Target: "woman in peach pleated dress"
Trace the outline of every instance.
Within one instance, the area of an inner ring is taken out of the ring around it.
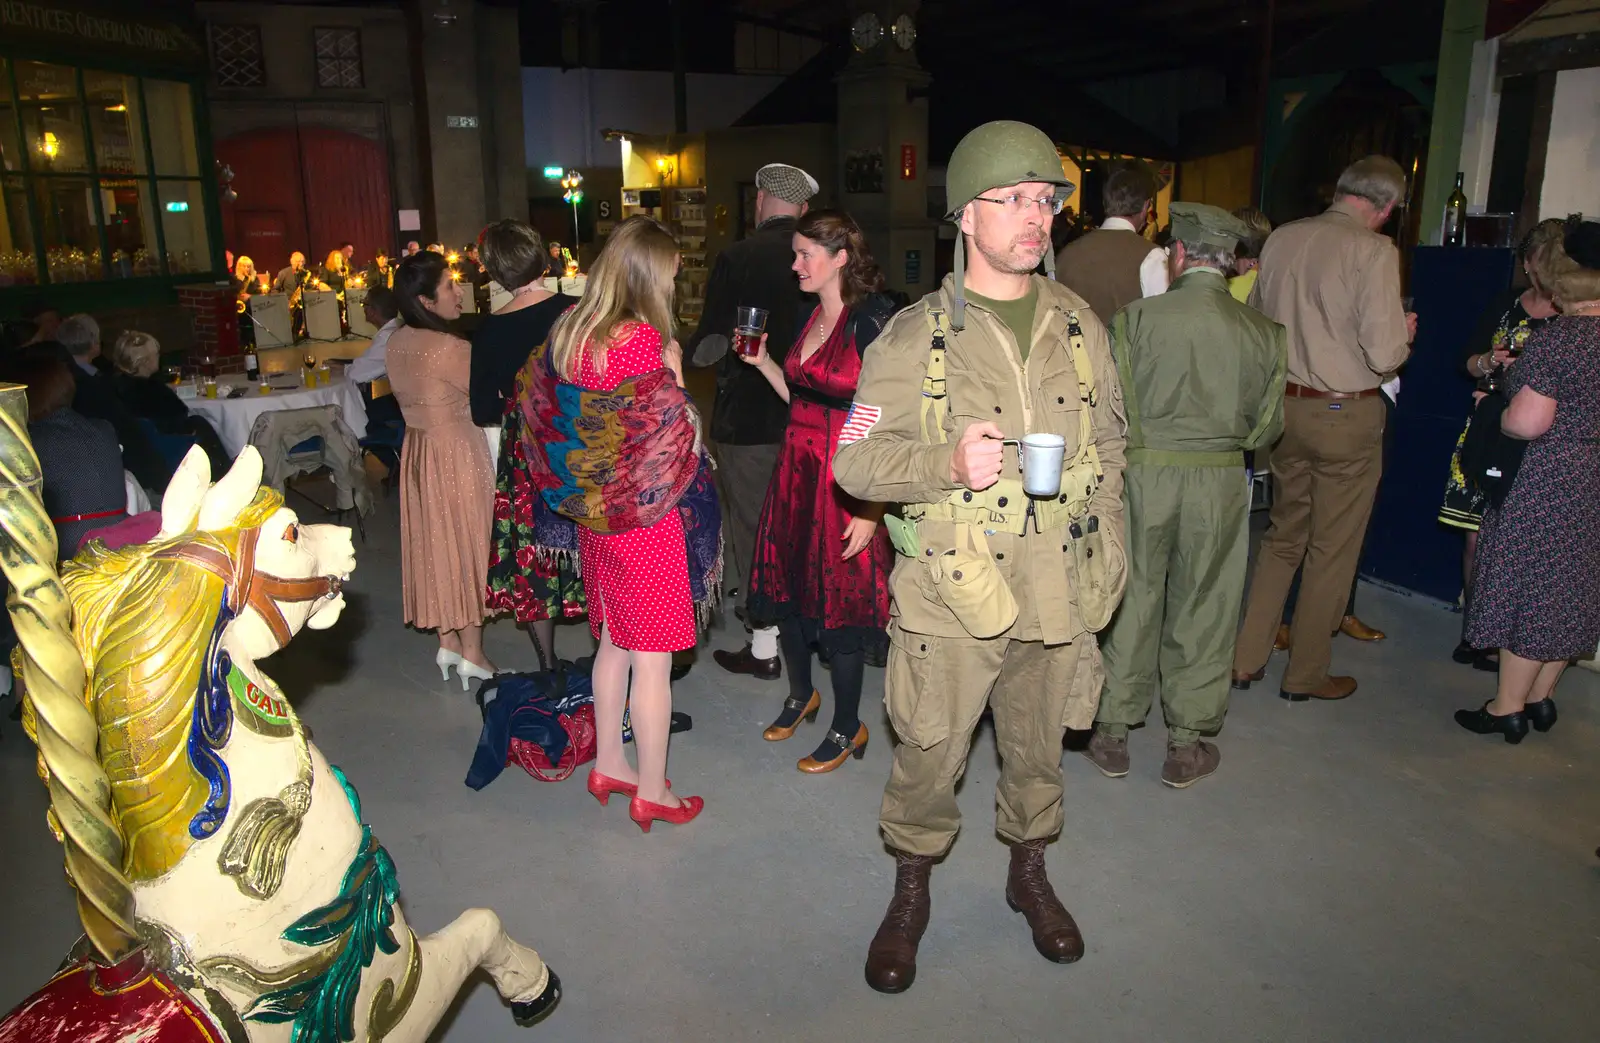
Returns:
[[[390,383],[407,425],[400,461],[403,606],[405,622],[420,629],[436,629],[440,639],[435,662],[446,681],[453,665],[465,691],[472,680],[491,677],[496,671],[482,648],[482,622],[486,614],[483,579],[488,566],[493,515],[494,475],[484,434],[472,421],[468,395],[471,348],[467,341],[449,332],[446,324],[461,315],[461,292],[443,256],[427,251],[405,258],[395,270],[394,291],[404,324],[388,341],[387,369]]]

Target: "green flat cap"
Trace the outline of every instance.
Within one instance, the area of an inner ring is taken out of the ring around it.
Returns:
[[[1171,236],[1175,239],[1208,244],[1231,250],[1235,249],[1239,240],[1250,237],[1250,229],[1230,212],[1208,204],[1189,202],[1171,202],[1168,208],[1171,220]]]

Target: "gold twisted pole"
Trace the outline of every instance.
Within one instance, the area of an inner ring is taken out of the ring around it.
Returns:
[[[10,586],[7,604],[21,645],[24,690],[33,710],[34,731],[51,800],[49,824],[64,846],[67,874],[76,890],[80,919],[93,946],[107,962],[118,962],[140,945],[134,926],[134,901],[130,883],[122,872],[124,841],[110,815],[111,785],[97,758],[98,728],[85,700],[86,670],[70,630],[71,605],[56,570],[57,544],[54,528],[42,502],[40,468],[26,431],[27,403],[23,386],[0,383],[0,561]]]

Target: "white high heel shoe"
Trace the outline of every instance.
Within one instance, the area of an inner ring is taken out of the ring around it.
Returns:
[[[487,670],[458,655],[456,665],[463,692],[470,690],[471,682],[475,680],[485,680],[495,676],[494,671]]]
[[[437,651],[435,659],[436,664],[440,670],[442,680],[448,681],[450,676],[450,666],[456,666],[459,672],[464,662],[461,655],[441,647]]]

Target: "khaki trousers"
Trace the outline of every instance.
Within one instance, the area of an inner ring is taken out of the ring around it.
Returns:
[[[939,637],[910,634],[892,627],[885,700],[900,740],[881,807],[880,828],[890,848],[912,854],[938,857],[950,849],[961,823],[954,787],[965,769],[973,732],[985,706],[991,704],[1002,772],[996,789],[997,831],[1010,842],[1047,838],[1059,832],[1062,825],[1062,742],[1075,679],[1081,669],[1099,673],[1099,654],[1093,636],[1086,634],[1072,644],[1049,646],[1037,641]]]
[[[713,447],[718,466],[715,474],[722,514],[724,553],[723,588],[728,591],[737,589],[744,597],[754,552],[754,542],[770,479],[775,468],[780,446],[776,444],[750,445],[730,445],[718,443]]]
[[[1266,664],[1295,570],[1303,565],[1302,583],[1291,630],[1292,650],[1281,688],[1297,694],[1316,689],[1328,679],[1332,636],[1341,622],[1382,470],[1382,438],[1387,414],[1381,396],[1375,395],[1355,401],[1292,397],[1285,400],[1285,433],[1270,457],[1275,487],[1269,527],[1261,542],[1234,661],[1235,672],[1252,673]]]

